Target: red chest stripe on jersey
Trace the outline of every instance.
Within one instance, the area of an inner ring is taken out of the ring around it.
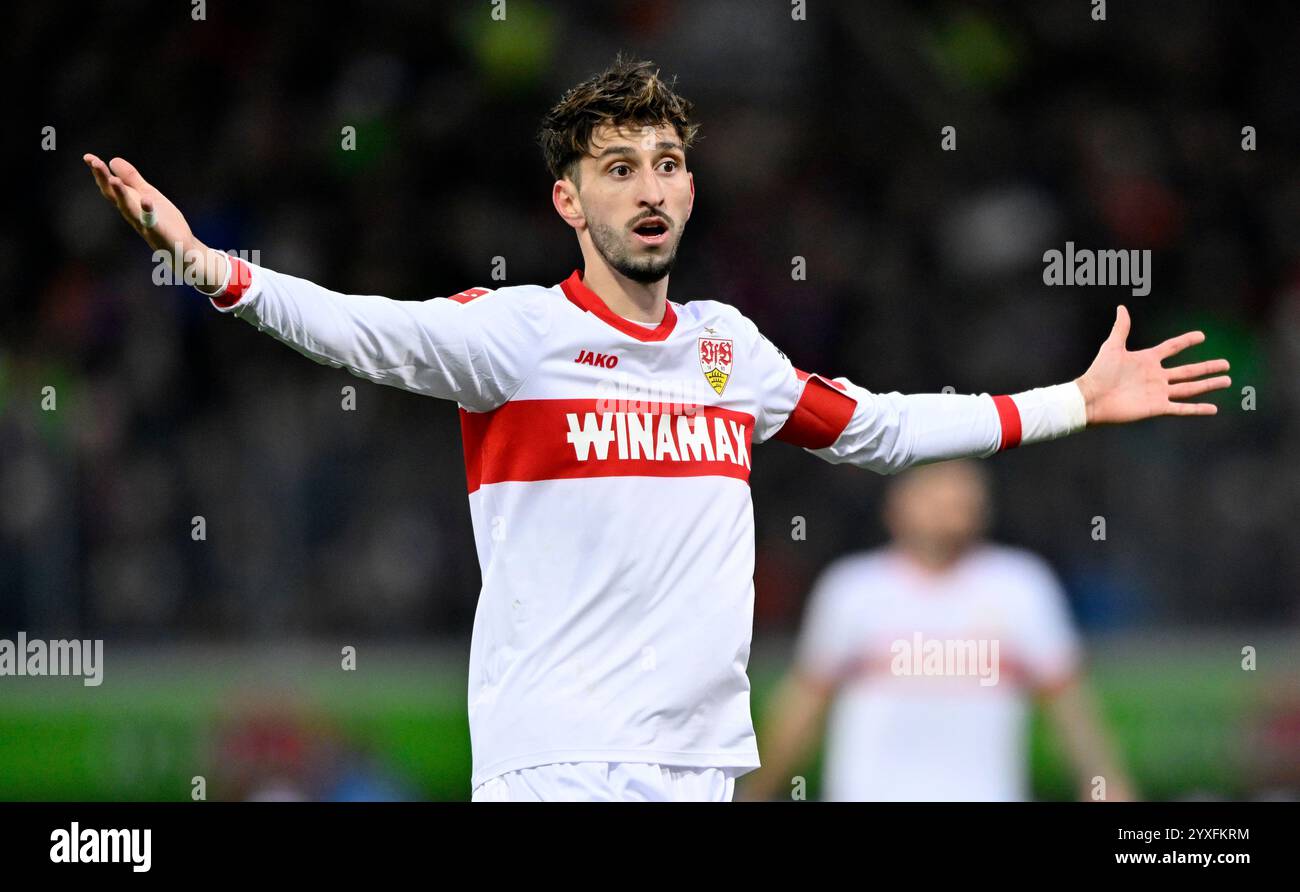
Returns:
[[[959,675],[895,673],[894,657],[888,654],[866,655],[850,660],[835,676],[835,684],[845,684],[857,681],[894,679],[897,683],[910,685],[915,693],[921,693],[922,689],[938,691],[955,689],[975,692],[983,688],[994,688],[1004,686],[1030,688],[1034,687],[1032,674],[1026,664],[1012,655],[1000,654],[997,665],[998,679],[997,685],[980,685],[978,676],[969,672]]]
[[[1004,450],[1014,448],[1020,444],[1022,433],[1022,426],[1020,414],[1014,400],[1009,395],[1000,395],[992,397],[998,412],[1001,426],[1001,441],[1000,450]]]
[[[845,393],[843,385],[796,369],[799,378],[806,383],[797,404],[774,438],[802,447],[816,449],[832,445],[845,429],[857,405],[856,401]]]
[[[468,489],[472,493],[481,486],[502,482],[622,476],[684,477],[689,476],[722,476],[749,481],[753,418],[750,414],[716,407],[674,404],[672,413],[611,411],[598,399],[514,400],[490,412],[476,413],[460,410]]]
[[[664,315],[659,325],[653,329],[647,329],[640,325],[615,314],[602,299],[584,283],[582,271],[575,269],[568,279],[560,284],[561,289],[569,300],[582,309],[591,313],[618,330],[640,341],[652,342],[665,340],[672,332],[676,323],[676,315],[671,303],[666,303]]]

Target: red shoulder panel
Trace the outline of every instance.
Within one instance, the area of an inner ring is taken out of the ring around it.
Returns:
[[[448,299],[461,303],[467,303],[478,297],[482,296],[489,293],[489,289],[478,287],[474,287],[448,297]]]

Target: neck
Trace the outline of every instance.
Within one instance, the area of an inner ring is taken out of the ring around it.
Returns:
[[[584,251],[584,264],[583,281],[614,313],[630,320],[649,323],[657,323],[663,320],[667,302],[668,276],[652,283],[641,283],[628,278],[615,270],[598,254],[594,251]]]

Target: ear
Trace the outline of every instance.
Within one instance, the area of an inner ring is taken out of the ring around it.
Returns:
[[[688,219],[693,209],[695,194],[693,172],[688,172],[688,178],[690,186],[691,198],[690,205],[689,203],[687,215]]]
[[[560,216],[568,225],[576,230],[581,229],[585,224],[585,216],[583,212],[577,190],[573,183],[567,179],[559,179],[553,184],[552,197],[553,205]]]

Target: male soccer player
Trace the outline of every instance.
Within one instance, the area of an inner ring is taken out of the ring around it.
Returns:
[[[1131,789],[1094,714],[1082,675],[1080,647],[1059,582],[1045,562],[1030,552],[983,541],[990,512],[989,488],[981,466],[964,459],[916,468],[891,480],[884,511],[890,545],[841,558],[824,571],[810,597],[791,672],[779,687],[763,727],[766,734],[764,765],[740,784],[739,796],[752,800],[791,795],[792,775],[818,735],[823,717],[830,711],[822,798],[834,801],[1015,801],[1028,799],[1027,716],[1030,695],[1040,696],[1074,768],[1081,797],[1131,799]]]
[[[1166,370],[1160,362],[1204,338],[1193,331],[1141,352],[1125,350],[1129,319],[1123,308],[1092,366],[1077,380],[1010,396],[873,393],[851,382],[799,372],[741,311],[715,301],[669,302],[668,280],[695,195],[685,155],[696,133],[691,104],[660,79],[653,63],[622,61],[568,91],[544,119],[539,141],[552,176],[553,207],[577,237],[584,265],[559,284],[470,289],[451,297],[414,301],[345,294],[211,250],[195,237],[177,208],[125,160],[85,156],[102,193],[153,248],[179,252],[216,309],[234,314],[311,358],[368,379],[459,403],[470,505],[483,581],[472,634],[468,691],[475,799],[731,799],[735,777],[759,766],[746,674],[752,626],[754,535],[749,483],[751,445],[781,438],[826,459],[890,473],[918,463],[991,453],[1105,424],[1163,415],[1213,415],[1212,404],[1175,402],[1229,385],[1221,359]]]

